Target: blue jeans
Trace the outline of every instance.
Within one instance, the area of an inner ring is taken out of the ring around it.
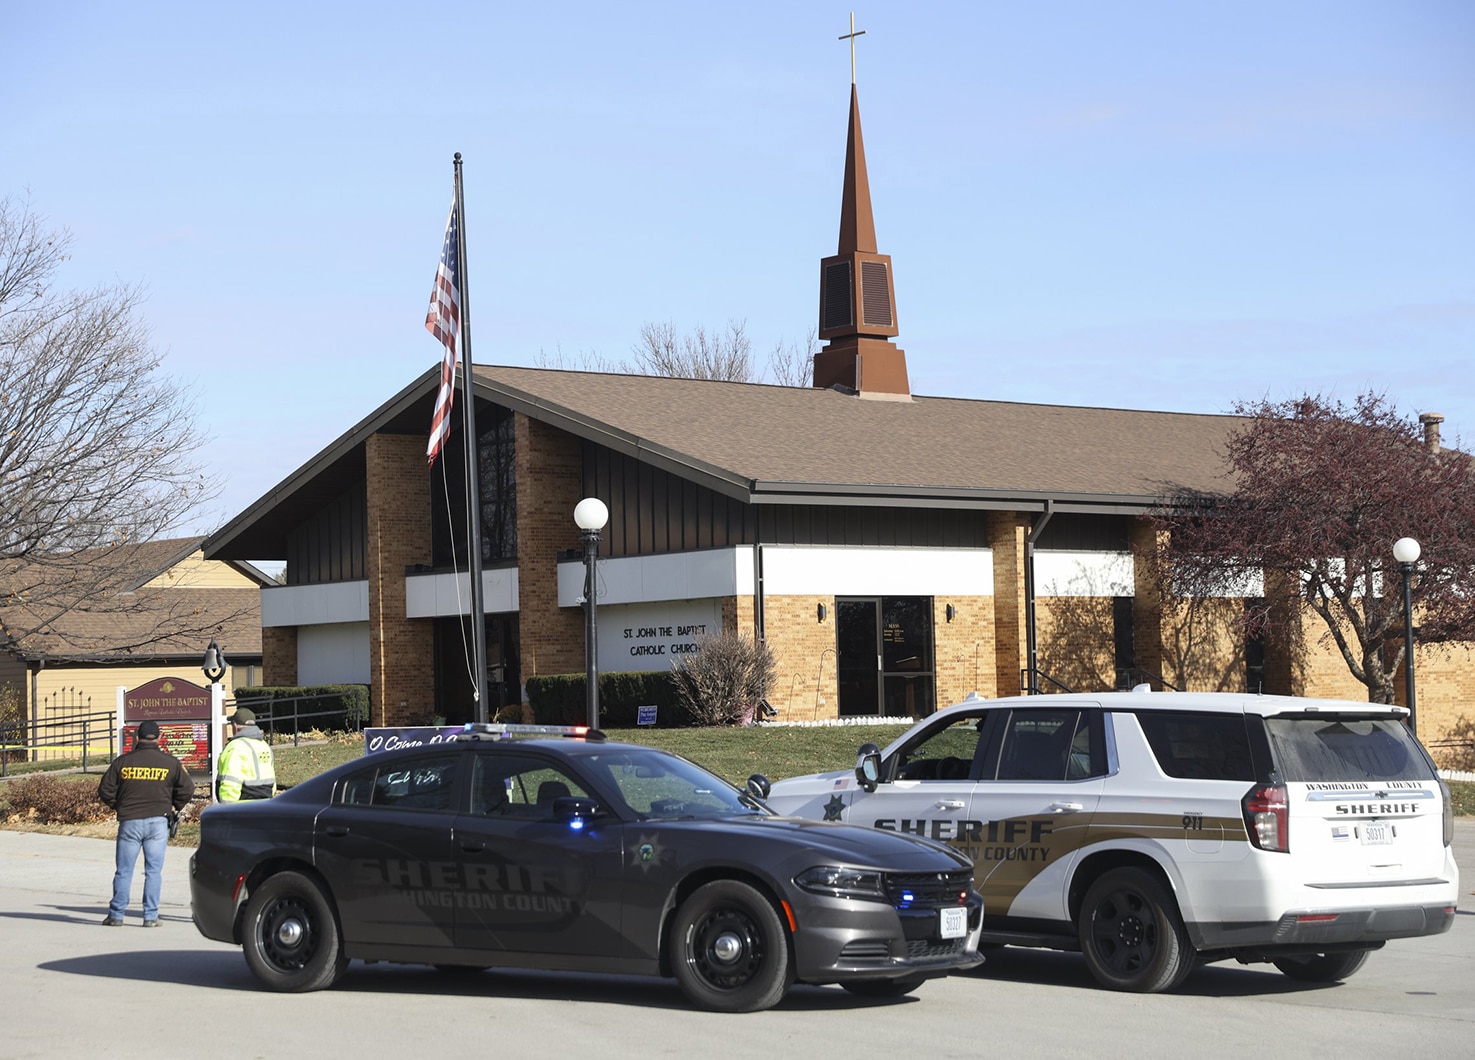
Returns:
[[[134,869],[141,849],[144,857],[145,869],[143,896],[143,919],[149,920],[157,919],[161,888],[163,866],[168,840],[167,818],[161,817],[119,821],[116,844],[116,867],[109,913],[111,919],[122,920],[128,907]]]

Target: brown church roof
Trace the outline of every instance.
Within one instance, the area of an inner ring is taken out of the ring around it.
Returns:
[[[746,501],[761,503],[852,503],[1039,511],[1050,501],[1058,510],[1140,512],[1180,489],[1211,491],[1224,489],[1223,445],[1236,417],[915,396],[911,401],[870,400],[826,389],[515,367],[478,365],[472,369],[478,396]],[[363,479],[365,440],[379,431],[428,435],[432,402],[439,379],[438,365],[416,379],[221,528],[206,543],[206,556],[225,559],[285,559],[286,535],[325,502]]]
[[[1179,488],[1211,491],[1225,488],[1222,443],[1239,420],[1235,417],[926,397],[904,402],[863,399],[831,390],[494,366],[474,366],[479,393],[612,447],[675,468],[685,467],[725,484],[728,494],[797,494],[995,501],[1053,498],[1142,507]]]

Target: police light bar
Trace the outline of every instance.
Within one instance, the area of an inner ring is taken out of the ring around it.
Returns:
[[[531,724],[478,723],[465,723],[456,739],[477,739],[485,737],[496,739],[506,739],[518,736],[563,736],[601,740],[606,737],[602,731],[585,726],[570,726]]]

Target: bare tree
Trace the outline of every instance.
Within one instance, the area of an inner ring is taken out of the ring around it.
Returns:
[[[755,382],[757,374],[751,355],[751,343],[745,332],[745,321],[730,321],[726,332],[709,331],[699,324],[690,334],[678,335],[672,322],[663,323],[648,322],[642,327],[640,342],[632,348],[635,369],[643,375],[739,382]]]
[[[631,374],[633,369],[627,364],[610,359],[594,351],[581,351],[577,356],[566,354],[560,345],[550,354],[546,349],[540,348],[535,360],[535,367],[562,370],[576,370],[617,374]]]
[[[1165,597],[1257,597],[1263,581],[1263,600],[1244,611],[1248,630],[1290,628],[1304,606],[1318,616],[1352,675],[1367,687],[1370,701],[1390,703],[1404,654],[1401,573],[1390,552],[1395,539],[1410,535],[1422,542],[1423,558],[1413,582],[1413,605],[1422,643],[1475,639],[1475,461],[1456,450],[1429,451],[1418,424],[1403,416],[1379,394],[1360,395],[1352,407],[1314,395],[1291,401],[1242,404],[1234,410],[1248,420],[1228,441],[1226,459],[1234,491],[1220,496],[1181,494],[1154,518],[1165,546],[1154,558]]]
[[[47,629],[65,614],[92,609],[115,611],[138,572],[120,561],[126,546],[167,536],[195,507],[213,497],[219,488],[193,457],[204,441],[196,426],[192,395],[163,373],[138,312],[142,297],[138,288],[122,286],[75,292],[55,290],[54,275],[66,257],[71,235],[64,230],[49,232],[30,206],[0,198],[0,490],[0,604],[4,604],[5,638],[14,641]]]
[[[814,357],[818,351],[815,328],[811,327],[808,331],[802,348],[796,343],[785,344],[782,340],[776,343],[768,361],[768,371],[777,385],[808,388],[812,383]]]
[[[808,386],[812,378],[813,357],[817,351],[814,328],[809,329],[802,349],[798,344],[777,341],[764,370],[754,363],[744,321],[730,321],[726,331],[709,330],[700,324],[687,334],[678,333],[673,322],[645,322],[629,359],[615,360],[593,351],[584,351],[576,356],[566,355],[560,346],[552,354],[541,348],[534,362],[540,368],[739,382],[761,382],[769,375],[778,386]]]

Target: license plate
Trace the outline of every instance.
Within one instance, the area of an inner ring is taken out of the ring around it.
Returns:
[[[1365,824],[1360,827],[1362,845],[1391,845],[1394,841],[1394,837],[1391,824],[1377,823],[1375,824]]]
[[[940,910],[940,938],[947,939],[964,937],[967,932],[967,909],[963,907],[949,907]]]

